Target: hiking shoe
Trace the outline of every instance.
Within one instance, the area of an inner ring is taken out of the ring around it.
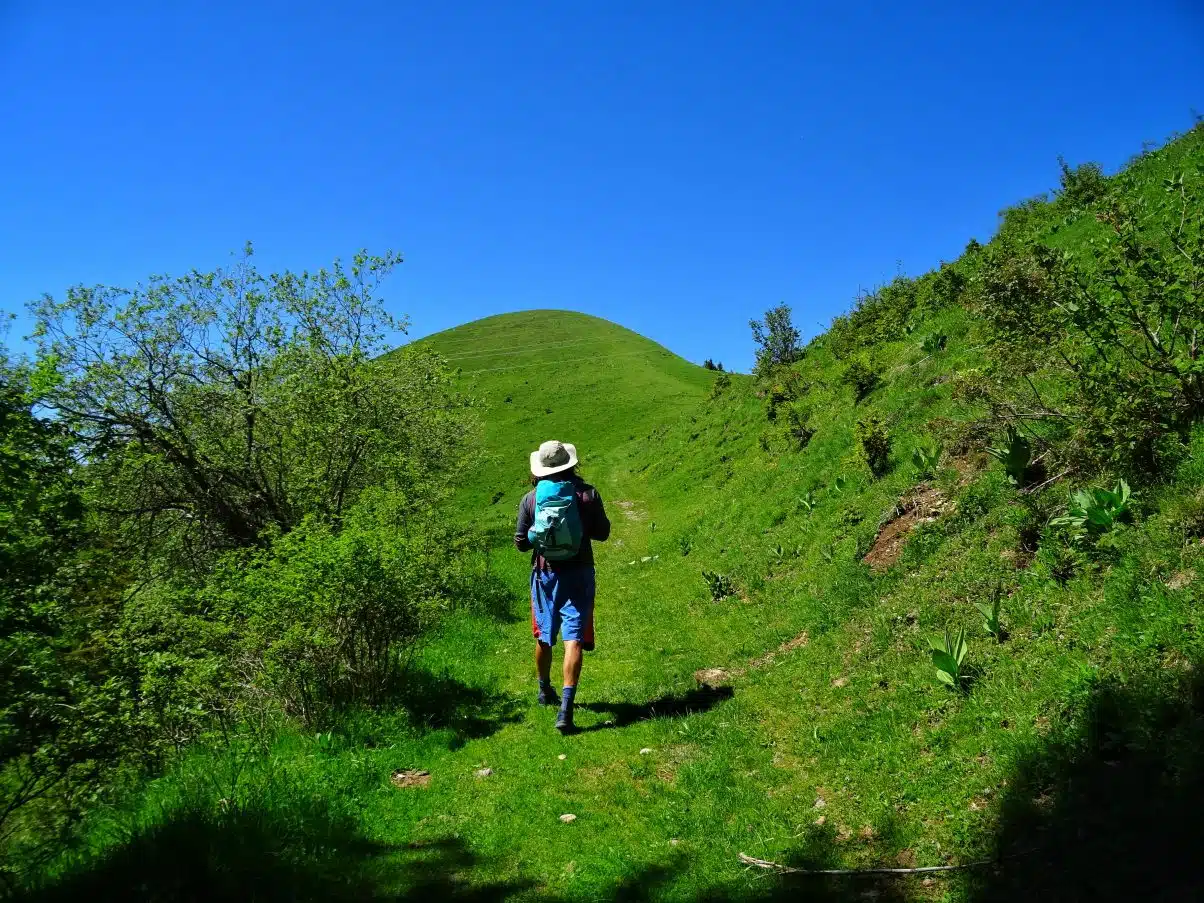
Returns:
[[[564,734],[569,733],[574,730],[573,716],[572,711],[561,708],[558,712],[554,728]]]
[[[554,688],[549,687],[547,690],[540,689],[537,698],[537,704],[545,706],[560,705],[561,699],[559,695]]]

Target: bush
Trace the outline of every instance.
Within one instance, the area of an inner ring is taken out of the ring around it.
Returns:
[[[854,358],[845,369],[842,375],[842,382],[852,388],[854,392],[855,401],[860,402],[879,386],[881,381],[876,371],[861,358]]]
[[[1089,207],[1103,199],[1108,193],[1109,183],[1100,165],[1093,162],[1084,163],[1077,167],[1071,167],[1063,157],[1059,156],[1058,161],[1060,172],[1060,188],[1057,195],[1073,208],[1078,209]]]
[[[1105,228],[1092,244],[1090,255],[1080,257],[1004,237],[991,252],[982,269],[979,298],[998,379],[997,404],[1037,421],[1048,420],[1066,433],[1062,454],[1087,464],[1159,475],[1176,456],[1186,430],[1204,411],[1204,362],[1199,337],[1204,334],[1204,308],[1199,303],[1199,286],[1204,283],[1204,228],[1197,213],[1204,204],[1204,181],[1198,174],[1167,177],[1158,197],[1111,201],[1097,216]],[[1053,398],[1038,390],[1042,382],[1066,386]]]
[[[712,385],[711,390],[711,399],[717,399],[731,387],[731,378],[729,374],[725,372],[721,372]]]
[[[228,556],[206,590],[207,597],[240,634],[234,653],[251,689],[309,727],[325,725],[334,713],[352,708],[378,706],[398,690],[408,657],[424,630],[442,610],[450,608],[472,578],[462,567],[471,539],[397,497],[380,492],[355,507],[339,529],[312,518],[262,551]]]
[[[801,358],[802,350],[800,345],[801,335],[792,323],[790,306],[780,305],[766,312],[764,321],[750,320],[754,341],[757,345],[755,371],[759,376],[766,376],[776,368],[790,365]]]
[[[858,420],[855,430],[855,439],[860,457],[874,477],[878,478],[886,474],[890,467],[889,459],[891,448],[891,438],[885,425],[877,416],[872,416]]]

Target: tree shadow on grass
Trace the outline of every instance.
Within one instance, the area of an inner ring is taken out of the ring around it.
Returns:
[[[967,898],[975,903],[1018,900],[1110,903],[1130,900],[1175,901],[1204,900],[1204,870],[1200,862],[1204,836],[1204,679],[1178,677],[1166,669],[1157,677],[1127,684],[1105,683],[1094,687],[1084,705],[1067,716],[1063,727],[1044,748],[1033,752],[1010,779],[991,853],[999,865],[965,874],[961,879]],[[1179,675],[1200,674],[1199,665]]]
[[[452,900],[479,903],[506,899],[530,885],[510,882],[470,885],[461,879],[466,871],[481,864],[461,841],[451,839],[421,847],[392,847],[363,838],[351,817],[335,815],[318,800],[295,797],[282,806],[245,808],[235,811],[196,806],[177,811],[163,822],[139,832],[105,854],[85,862],[59,878],[16,897],[20,902],[73,903],[84,901],[152,901],[156,903],[277,903],[305,901],[398,901]]]
[[[735,695],[733,689],[727,686],[716,687],[702,686],[678,695],[667,695],[644,703],[604,702],[582,703],[579,707],[586,710],[612,716],[606,721],[580,728],[577,732],[589,732],[598,730],[624,727],[637,722],[658,718],[669,718],[704,712]]]
[[[451,730],[454,736],[451,748],[458,749],[469,740],[490,736],[506,724],[517,721],[526,705],[518,697],[501,693],[491,689],[468,684],[449,674],[413,669],[406,673],[405,681],[397,690],[392,702],[408,711],[416,724],[432,730]]]

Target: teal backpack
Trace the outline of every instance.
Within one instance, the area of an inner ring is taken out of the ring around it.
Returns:
[[[570,481],[559,482],[546,479],[539,481],[535,491],[533,524],[528,533],[528,540],[546,561],[563,561],[575,557],[579,552],[583,536],[583,530],[576,492],[575,484]]]

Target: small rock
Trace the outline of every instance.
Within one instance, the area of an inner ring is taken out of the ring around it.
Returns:
[[[823,826],[826,822],[826,816],[820,816],[813,822],[817,826]]]
[[[478,777],[487,777],[493,774],[493,769],[488,767],[483,768],[479,769],[474,773]]]
[[[563,823],[570,823],[576,820],[577,816],[573,814],[566,813],[561,815],[558,819]]]
[[[925,886],[932,886],[935,880],[930,877],[922,879],[922,884]]]
[[[826,801],[821,797],[817,797],[812,807],[816,809],[823,809],[826,805]]]
[[[566,754],[560,754],[558,757],[559,760],[564,760],[567,758]]]
[[[875,832],[871,826],[866,825],[861,828],[858,835],[863,839],[867,840],[871,839],[875,836]]]
[[[680,840],[676,838],[669,839],[669,845],[676,846],[680,844]]]
[[[652,748],[643,748],[639,750],[639,755],[644,755],[648,754],[652,752]]]
[[[641,563],[645,563],[651,561],[652,559],[653,561],[652,556],[645,556],[640,559]]]
[[[844,677],[840,677],[832,681],[832,686],[835,688],[842,688],[848,684],[848,679]]]

